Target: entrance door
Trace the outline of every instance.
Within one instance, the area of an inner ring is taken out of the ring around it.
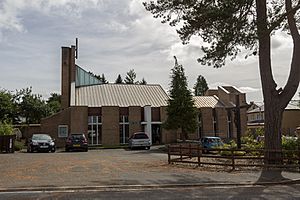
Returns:
[[[89,145],[98,145],[102,143],[102,133],[101,120],[101,116],[89,116],[88,123],[88,141]]]
[[[152,124],[152,144],[161,144],[161,125],[159,124]]]

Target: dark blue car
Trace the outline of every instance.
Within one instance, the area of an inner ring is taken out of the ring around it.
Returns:
[[[203,148],[208,149],[205,152],[209,151],[211,149],[222,146],[224,145],[220,137],[216,137],[209,136],[201,138],[201,144]]]

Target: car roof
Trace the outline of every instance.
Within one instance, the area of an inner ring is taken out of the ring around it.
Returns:
[[[146,134],[147,136],[147,133],[145,132],[138,132],[134,133],[134,135],[137,134]]]
[[[206,137],[202,137],[205,138],[216,139],[220,139],[220,137],[212,136],[204,136]]]
[[[35,133],[32,135],[44,135],[51,136],[49,134],[39,133]]]

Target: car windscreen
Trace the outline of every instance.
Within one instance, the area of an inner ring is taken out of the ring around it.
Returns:
[[[84,135],[80,134],[74,135],[76,134],[70,136],[72,137],[70,138],[75,139],[84,139]]]
[[[39,135],[34,135],[32,136],[32,140],[51,140],[51,137],[49,135],[37,134]]]
[[[148,136],[145,134],[135,134],[134,137],[134,139],[148,139]]]

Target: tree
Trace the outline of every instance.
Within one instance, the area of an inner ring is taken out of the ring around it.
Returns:
[[[125,83],[128,84],[135,84],[136,74],[134,71],[134,69],[132,69],[128,71],[124,80]]]
[[[138,84],[143,85],[147,85],[147,83],[145,79],[143,78],[141,82]]]
[[[94,73],[90,72],[89,73],[95,77],[99,80],[100,80],[102,84],[106,84],[109,83],[106,79],[104,74],[102,73],[101,77],[100,75],[95,75]]]
[[[61,95],[56,93],[51,93],[50,96],[47,101],[47,104],[50,110],[50,113],[49,114],[51,115],[56,113],[60,111],[61,107]]]
[[[175,57],[175,65],[171,72],[171,87],[169,92],[170,94],[170,100],[168,101],[168,105],[167,109],[168,117],[165,123],[166,129],[173,130],[181,129],[180,138],[185,141],[188,137],[188,133],[194,132],[197,127],[197,119],[196,121],[197,113],[195,106],[194,108],[194,103],[191,92],[188,89],[187,79],[185,75],[183,66],[178,64],[176,57]]]
[[[265,112],[265,150],[275,149],[280,151],[282,149],[281,124],[283,112],[289,102],[296,92],[299,85],[300,75],[300,35],[298,30],[299,24],[299,16],[300,0],[286,0],[277,1],[273,0],[218,0],[214,1],[206,0],[195,0],[179,1],[161,0],[155,2],[143,3],[146,9],[152,13],[156,18],[163,18],[162,22],[168,22],[172,26],[182,26],[176,31],[184,44],[188,43],[191,37],[195,35],[200,36],[204,42],[201,47],[204,54],[198,61],[202,64],[212,65],[215,67],[222,67],[225,63],[226,58],[234,59],[243,49],[248,50],[248,55],[258,55],[261,81],[264,100]],[[279,90],[272,74],[271,51],[271,37],[278,31],[288,31],[293,41],[293,50],[290,68],[290,73],[285,86]],[[265,151],[265,162],[272,164],[280,162],[281,153]]]
[[[16,109],[13,98],[13,94],[6,90],[1,90],[0,93],[0,122],[4,122],[6,120],[13,121],[13,120],[15,117],[15,113]]]
[[[49,116],[50,112],[49,108],[44,100],[42,100],[41,95],[33,94],[32,93],[32,89],[30,88],[25,88],[27,89],[22,89],[18,91],[17,92],[18,101],[19,113],[20,116],[25,118],[25,120],[27,124],[32,123],[40,123],[40,120],[44,117]]]
[[[123,84],[123,78],[122,80],[120,73],[115,81],[115,84]]]
[[[103,72],[100,78],[100,81],[104,84],[108,84],[109,83],[107,79],[106,81],[105,74],[104,76]]]
[[[206,91],[209,89],[208,86],[208,85],[205,78],[203,76],[199,75],[193,89],[194,89],[194,92],[195,96],[204,96]]]

